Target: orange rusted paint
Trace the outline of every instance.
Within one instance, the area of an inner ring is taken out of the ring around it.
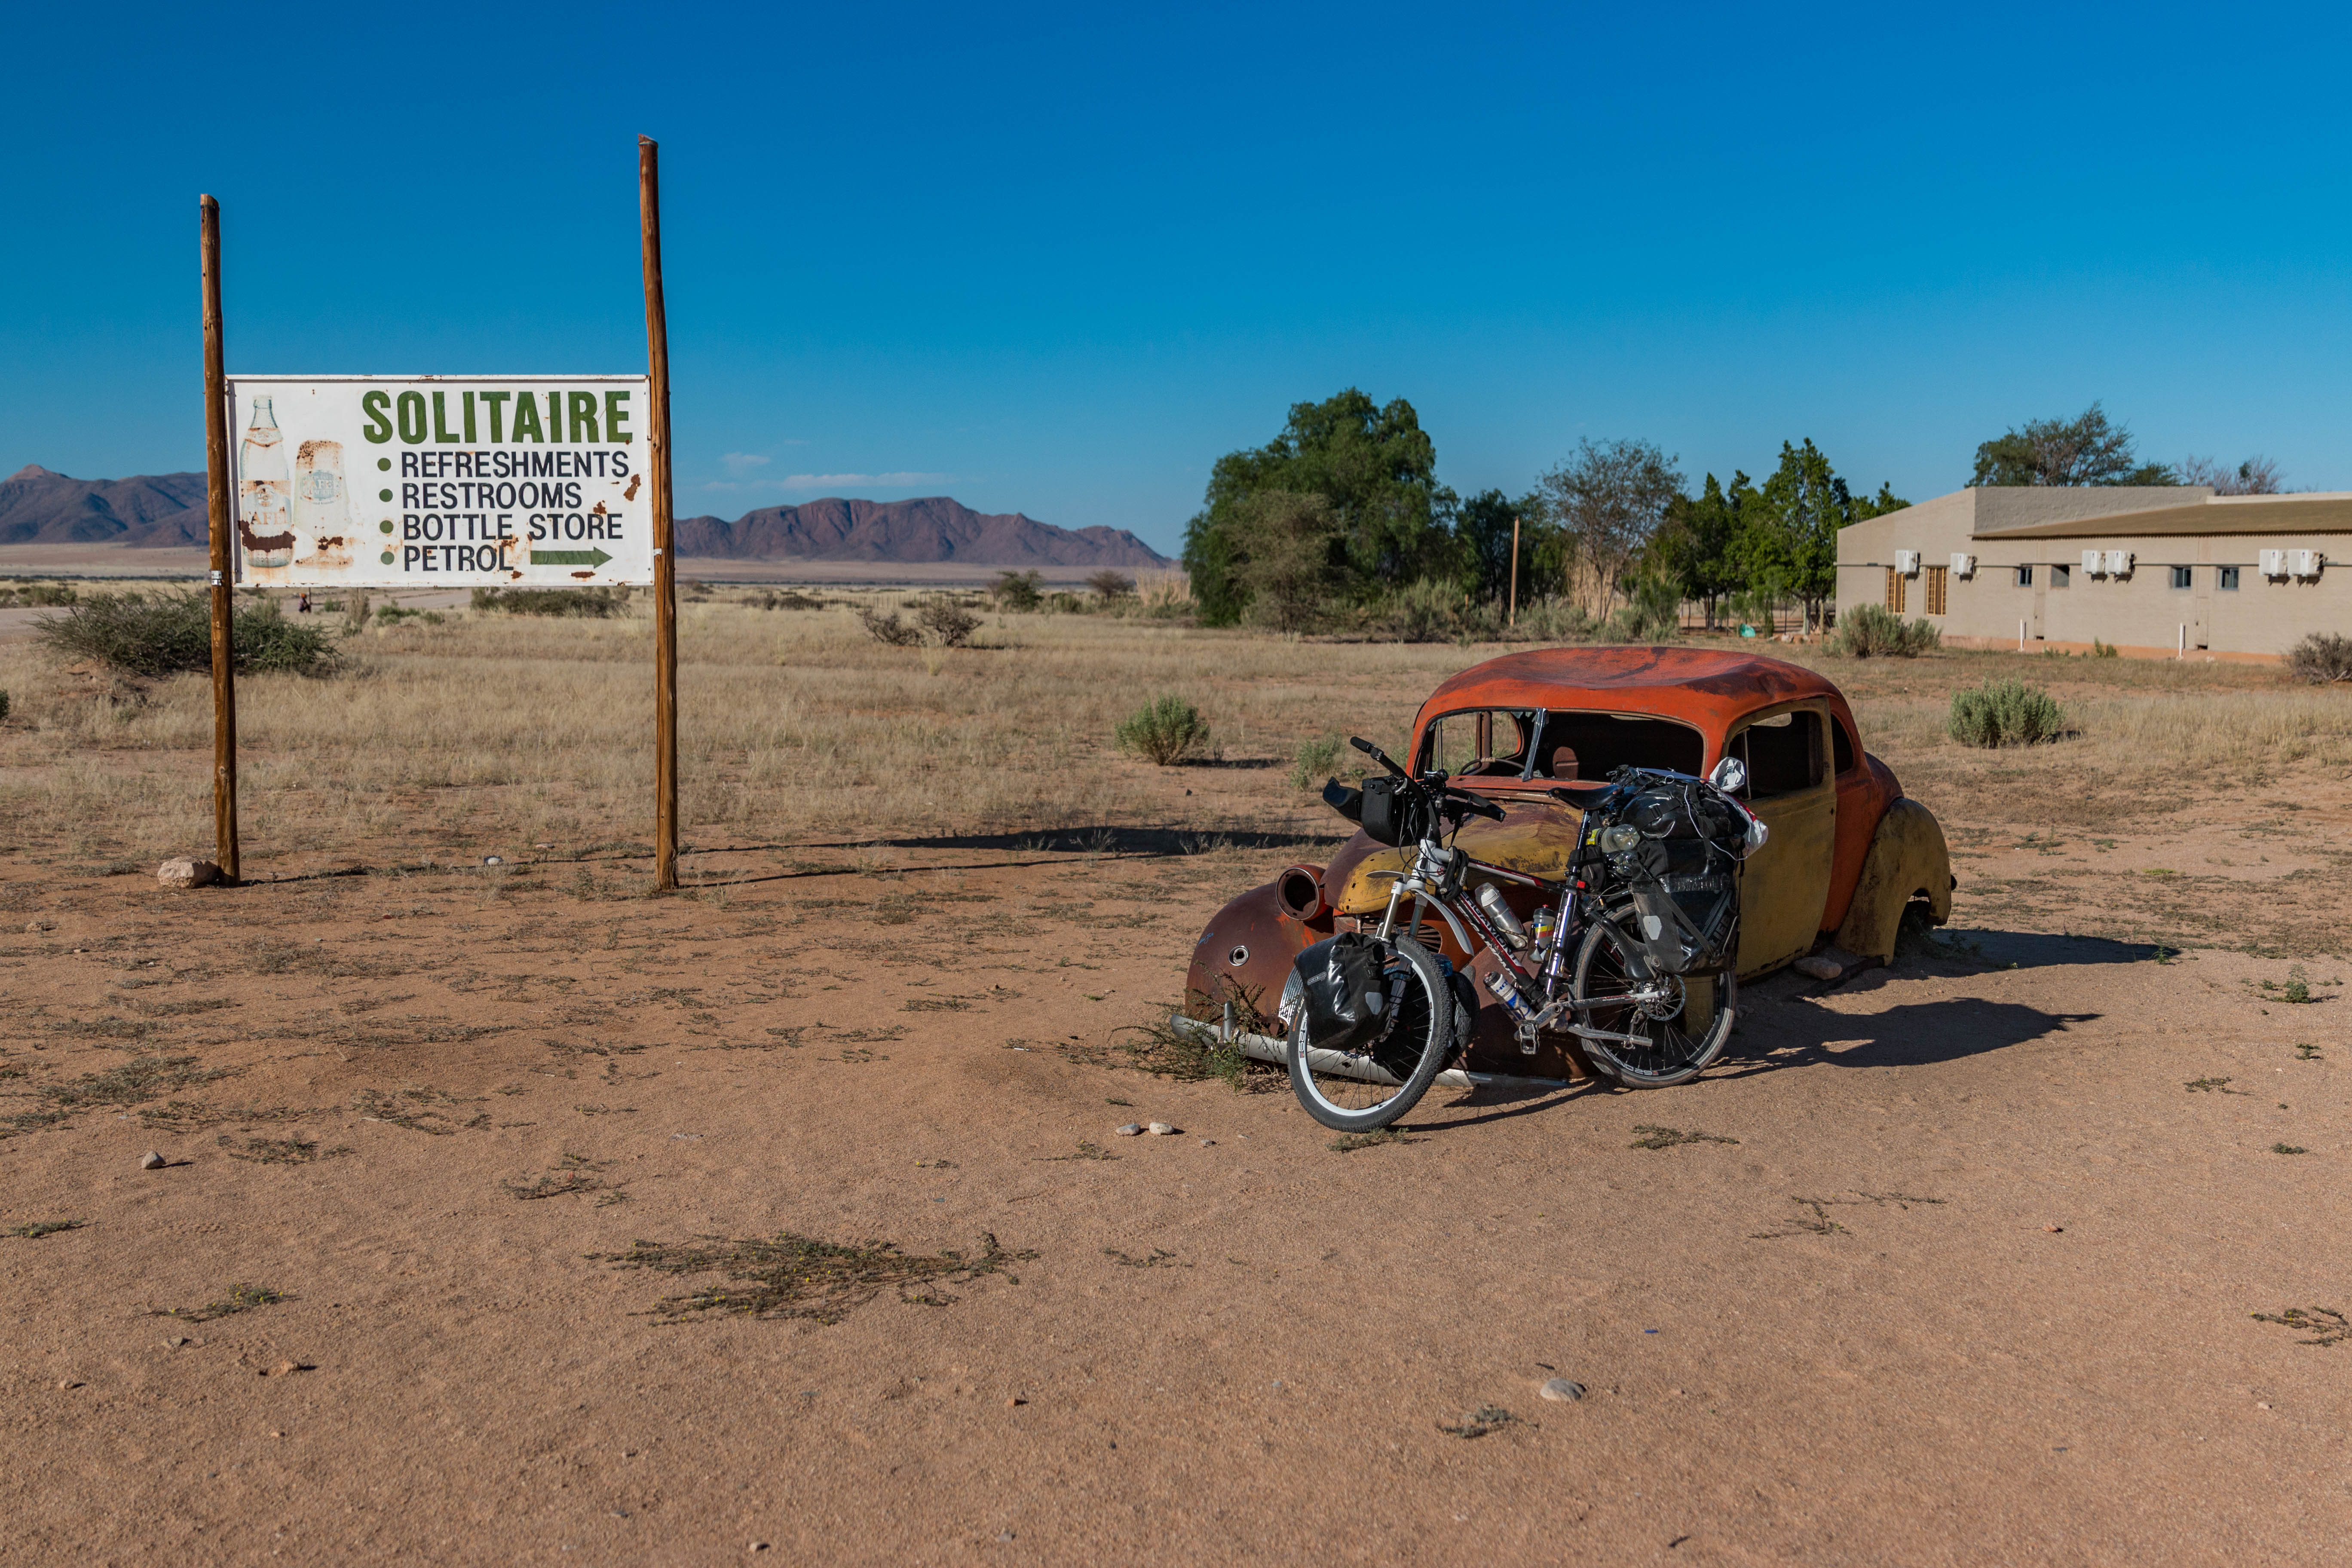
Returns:
[[[1836,731],[1822,765],[1834,787],[1834,827],[1807,829],[1803,841],[1827,848],[1829,865],[1794,867],[1799,903],[1774,911],[1823,933],[1840,930],[1867,866],[1874,879],[1916,878],[1931,862],[1947,885],[1899,891],[1927,893],[1936,918],[1949,910],[1948,861],[1939,854],[1942,836],[1923,808],[1910,807],[1926,820],[1906,837],[1902,867],[1873,861],[1880,821],[1903,793],[1891,769],[1864,751],[1851,708],[1833,682],[1813,670],[1757,654],[1674,647],[1549,647],[1509,654],[1466,669],[1439,685],[1418,710],[1406,756],[1420,759],[1433,721],[1448,713],[1491,709],[1626,714],[1679,721],[1696,731],[1704,744],[1700,773],[1712,769],[1731,740],[1753,721],[1799,708],[1822,712]],[[1273,883],[1244,893],[1210,921],[1195,949],[1187,988],[1214,1003],[1247,995],[1270,1012],[1296,954],[1367,903],[1370,878],[1397,853],[1358,832],[1321,870],[1324,911],[1311,923],[1285,915]],[[1549,777],[1464,776],[1455,786],[1496,797],[1509,815],[1504,824],[1466,824],[1463,846],[1475,857],[1510,865],[1522,858],[1504,847],[1519,839],[1535,847],[1570,838],[1579,812],[1552,799]],[[1797,953],[1744,952],[1761,973]],[[1523,917],[1533,910],[1532,895],[1513,888],[1506,896]],[[1440,946],[1458,965],[1463,960],[1448,938]],[[1524,868],[1537,875],[1559,874],[1531,861]],[[1475,836],[1497,841],[1486,848],[1469,842]]]

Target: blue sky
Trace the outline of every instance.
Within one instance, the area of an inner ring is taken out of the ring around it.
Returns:
[[[722,513],[823,495],[940,494],[1072,527],[1108,522],[1172,552],[1219,453],[1271,437],[1290,403],[1354,386],[1413,402],[1454,488],[1522,489],[1585,436],[1651,438],[1700,473],[1769,469],[1782,440],[1811,437],[1854,485],[1922,499],[1964,484],[1975,443],[2018,421],[2105,402],[2153,458],[2273,456],[2297,487],[2352,489],[2343,434],[2352,320],[2344,12],[2063,7],[1590,7],[1203,6],[1158,13],[1102,7],[313,7],[19,6],[10,15],[12,194],[0,241],[0,475],[31,461],[87,478],[202,466],[195,196],[222,199],[230,368],[257,373],[629,372],[644,367],[634,135],[661,140],[680,513]]]

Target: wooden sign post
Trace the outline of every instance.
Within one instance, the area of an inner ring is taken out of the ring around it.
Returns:
[[[639,137],[642,253],[650,384],[649,444],[651,459],[656,681],[656,814],[655,867],[656,889],[667,891],[677,887],[677,672],[669,386],[660,244],[657,142]]]
[[[210,633],[215,714],[215,793],[216,859],[226,882],[234,886],[241,880],[236,795],[236,725],[230,540],[233,499],[229,489],[227,430],[219,265],[218,204],[206,194],[200,196],[200,246],[208,502]]]
[[[233,593],[240,581],[275,588],[560,588],[652,586],[656,601],[656,887],[675,891],[677,880],[677,644],[670,399],[660,249],[656,143],[641,136],[639,174],[649,377],[637,377],[225,376],[216,201],[200,197],[217,860],[228,883],[242,880],[237,826]],[[635,460],[635,420],[643,416],[647,460]],[[232,421],[247,432],[233,468],[229,439]]]
[[[1520,519],[1515,515],[1509,579],[1507,625],[1515,628],[1520,537]]]

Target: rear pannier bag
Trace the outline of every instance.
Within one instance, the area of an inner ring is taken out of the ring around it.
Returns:
[[[1383,957],[1378,940],[1360,933],[1346,932],[1310,946],[1298,954],[1294,966],[1302,986],[1307,1043],[1310,1047],[1351,1053],[1378,1039],[1384,1031],[1389,1001]]]

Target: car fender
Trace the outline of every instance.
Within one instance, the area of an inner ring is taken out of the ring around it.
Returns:
[[[1889,803],[1876,828],[1845,915],[1834,936],[1836,946],[1883,964],[1892,959],[1903,911],[1915,898],[1926,900],[1933,924],[1943,925],[1949,918],[1954,886],[1946,840],[1933,814],[1916,801],[1904,796]]]
[[[1278,896],[1279,882],[1268,882],[1245,891],[1229,902],[1208,921],[1194,948],[1187,979],[1187,1004],[1195,1007],[1204,1004],[1213,1012],[1233,1002],[1237,1015],[1270,1021],[1297,952],[1333,933],[1333,921],[1328,910],[1305,921],[1284,910]]]

